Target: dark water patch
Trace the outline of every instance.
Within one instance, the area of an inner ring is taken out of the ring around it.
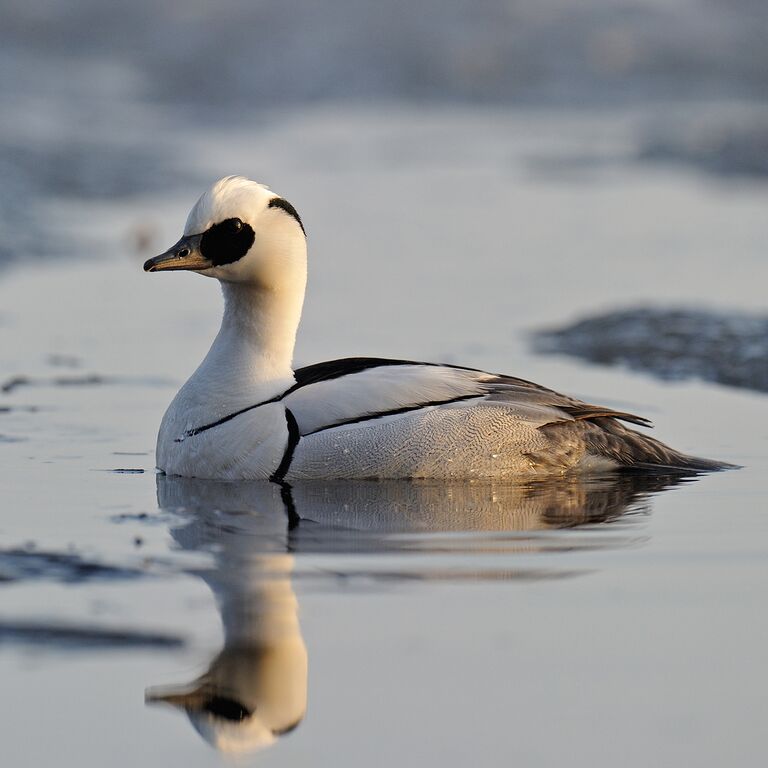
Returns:
[[[531,339],[534,351],[543,354],[563,354],[606,365],[617,365],[649,373],[665,380],[697,379],[768,393],[768,316],[739,313],[720,313],[701,310],[635,308],[592,316],[563,327],[534,332]]]
[[[58,354],[50,354],[46,359],[48,364],[53,367],[69,368],[71,369],[80,367],[82,364],[82,360],[78,357],[74,355]]]
[[[87,200],[117,199],[177,188],[185,181],[198,181],[181,162],[172,162],[172,147],[167,144],[160,147],[149,142],[139,145],[128,146],[125,141],[111,141],[108,135],[89,140],[65,136],[54,143],[38,142],[30,144],[19,141],[0,143],[0,165],[11,178],[29,179],[38,194],[47,198],[57,197]]]
[[[560,181],[583,182],[594,180],[599,172],[612,169],[627,162],[626,155],[610,152],[602,153],[598,151],[587,153],[553,153],[537,155],[531,155],[525,158],[525,168],[534,178],[549,179]]]
[[[43,580],[69,584],[77,584],[93,581],[135,579],[146,575],[145,571],[140,569],[114,565],[87,559],[74,552],[36,551],[33,547],[8,549],[0,551],[0,581],[7,583],[35,580]]]
[[[5,414],[14,412],[18,412],[33,413],[39,411],[39,407],[35,406],[0,406],[0,414]]]
[[[28,648],[51,650],[104,650],[131,649],[174,650],[185,646],[185,641],[181,636],[163,633],[150,632],[124,628],[109,628],[72,624],[67,625],[44,622],[14,621],[0,621],[0,645],[16,644]]]
[[[24,442],[27,438],[15,436],[0,434],[0,443],[13,443]]]
[[[0,392],[7,394],[15,390],[16,388],[24,386],[30,383],[29,377],[23,376],[14,376],[5,380],[1,386],[0,384]]]
[[[111,520],[116,523],[133,522],[146,522],[156,517],[157,516],[151,516],[145,512],[140,513],[122,513],[112,516]]]
[[[31,386],[60,386],[64,387],[81,386],[92,386],[107,383],[108,379],[102,376],[94,374],[79,376],[63,376],[51,378],[35,378],[24,375],[19,375],[13,376],[5,380],[0,387],[0,392],[7,394],[12,392],[22,387]]]
[[[649,128],[640,129],[640,137],[634,146],[620,149],[599,147],[588,151],[553,152],[525,157],[525,167],[532,176],[566,182],[586,182],[596,180],[602,171],[626,171],[626,167],[637,162],[667,166],[672,165],[695,169],[722,178],[768,179],[768,113],[761,107],[746,109],[741,105],[736,106],[720,105],[718,110],[690,107],[684,120],[667,117]]]
[[[123,512],[114,514],[109,517],[110,522],[118,525],[129,524],[138,524],[144,526],[166,526],[170,524],[175,520],[175,516],[170,513],[160,511],[156,511],[151,513],[145,512]]]
[[[91,374],[80,376],[65,376],[53,378],[50,383],[54,386],[61,386],[65,387],[72,386],[85,386],[100,385],[108,382],[107,378],[97,374]]]
[[[176,382],[160,377],[152,377],[110,376],[98,374],[79,375],[48,377],[35,377],[24,375],[14,375],[5,380],[0,386],[0,393],[8,394],[22,387],[82,387],[107,385],[151,387],[163,387],[175,385]]]
[[[676,130],[668,128],[656,131],[642,141],[637,157],[642,161],[668,164],[672,163],[691,166],[715,175],[727,177],[738,177],[768,178],[768,116],[764,116],[750,120],[712,123],[700,122]]]

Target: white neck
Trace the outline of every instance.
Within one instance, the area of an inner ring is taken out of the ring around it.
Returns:
[[[190,381],[203,390],[215,390],[217,401],[235,403],[241,399],[249,401],[254,398],[269,397],[284,390],[293,379],[292,360],[296,334],[300,318],[304,295],[304,279],[298,287],[294,280],[280,286],[268,288],[254,284],[222,282],[225,307],[220,329],[208,353]]]

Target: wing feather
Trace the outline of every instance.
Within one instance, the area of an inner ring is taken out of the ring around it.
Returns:
[[[647,420],[633,414],[583,402],[526,380],[456,366],[379,358],[348,358],[309,366],[296,371],[297,384],[285,395],[284,400],[296,418],[301,435],[305,435],[346,423],[402,412],[483,397],[488,401],[506,403],[511,410],[528,415],[539,425],[578,420],[613,418],[644,426],[651,426]]]

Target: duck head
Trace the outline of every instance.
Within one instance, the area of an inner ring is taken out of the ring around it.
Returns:
[[[192,271],[218,279],[224,283],[237,283],[253,285],[270,290],[279,288],[289,282],[293,285],[306,280],[306,241],[304,228],[298,213],[290,203],[261,184],[240,176],[229,176],[216,181],[199,199],[191,210],[181,239],[165,252],[144,262],[144,270],[148,272],[181,270]]]

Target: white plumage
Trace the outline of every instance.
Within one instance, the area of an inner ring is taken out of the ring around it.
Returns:
[[[262,185],[240,177],[227,177],[215,183],[198,201],[189,216],[183,238],[167,252],[146,262],[146,271],[188,269],[221,280],[225,307],[220,331],[205,359],[172,401],[161,423],[157,448],[157,467],[169,474],[206,478],[291,480],[345,478],[510,478],[634,467],[658,466],[689,471],[718,469],[727,465],[686,456],[621,424],[620,420],[646,425],[642,418],[585,403],[523,380],[460,367],[371,358],[354,358],[323,363],[294,371],[291,364],[306,282],[306,240],[302,222],[292,205]]]

